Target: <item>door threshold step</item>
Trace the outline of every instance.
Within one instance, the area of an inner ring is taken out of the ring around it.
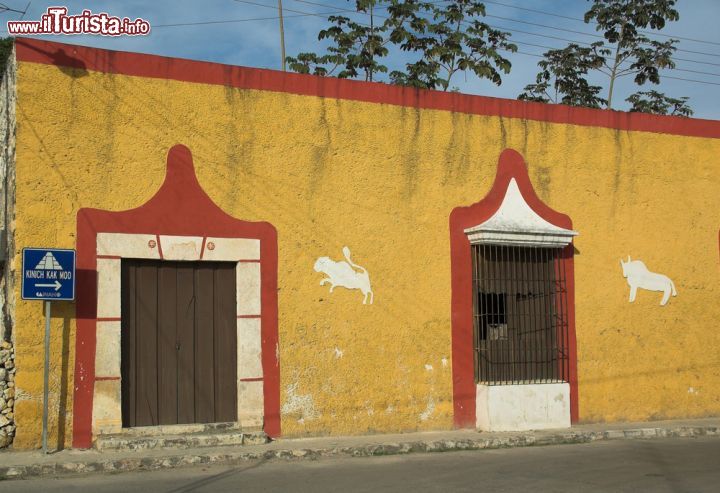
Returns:
[[[170,435],[180,435],[198,433],[212,433],[228,431],[261,431],[261,427],[254,427],[250,428],[243,426],[236,422],[217,422],[215,423],[195,423],[164,425],[131,427],[123,428],[119,432],[110,434],[113,436],[136,437],[147,436]]]
[[[119,450],[142,450],[171,448],[176,449],[185,449],[205,447],[259,445],[269,443],[271,439],[262,431],[253,431],[230,428],[226,429],[184,433],[159,433],[152,435],[137,435],[122,433],[98,436],[95,442],[95,448],[100,451]]]

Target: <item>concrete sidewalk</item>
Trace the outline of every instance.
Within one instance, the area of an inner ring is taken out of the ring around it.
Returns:
[[[330,456],[368,456],[489,449],[546,445],[584,443],[602,440],[633,439],[653,439],[672,437],[720,436],[720,418],[634,423],[578,425],[571,429],[522,432],[495,433],[460,430],[383,435],[292,439],[280,439],[264,445],[231,446],[173,450],[163,449],[119,451],[67,450],[45,455],[38,451],[26,452],[0,451],[0,480],[97,472],[116,472],[160,469],[209,464],[233,464],[262,460],[287,460],[314,459]]]

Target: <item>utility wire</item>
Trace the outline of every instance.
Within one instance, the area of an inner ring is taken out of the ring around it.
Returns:
[[[582,41],[541,34],[533,32],[507,28],[503,26],[491,25],[492,28],[508,31],[512,33],[519,33],[544,38],[558,40],[581,45],[589,46],[592,44]],[[686,62],[720,67],[720,63],[716,63],[691,59],[682,58],[673,56],[673,60],[682,61]],[[546,47],[549,49],[563,49],[556,47]],[[522,42],[516,41],[512,41],[519,44]]]
[[[574,30],[560,28],[543,24],[487,14],[485,17],[493,18],[497,19],[550,29],[562,32],[567,32],[602,39],[606,39],[602,35]],[[512,32],[517,32],[530,35],[580,44],[590,45],[591,43],[581,41],[577,41],[545,34],[541,34],[489,24],[491,28],[500,29]],[[293,0],[295,2],[335,9],[340,12],[346,12],[364,15],[369,14],[355,10],[307,0]],[[703,55],[707,56],[720,57],[720,54],[716,54],[691,50],[676,48],[676,51]],[[444,3],[449,0],[438,0],[429,3]]]
[[[267,17],[261,17],[225,20],[203,21],[182,23],[160,24],[153,24],[151,28],[178,27],[208,25],[216,24],[237,23],[256,21],[274,20],[278,20],[280,16],[271,16]],[[284,18],[288,18],[305,17],[317,15],[329,15],[335,12],[325,12],[327,13],[309,14],[311,13],[290,15],[284,15]]]
[[[278,20],[280,16],[269,16],[267,17],[261,17],[226,20],[204,21],[181,23],[159,24],[153,24],[152,28],[181,27],[220,24],[241,23],[246,22],[272,20]],[[533,32],[507,28],[503,26],[493,26],[494,28],[527,35],[589,46],[591,44],[582,41],[541,34]],[[288,15],[284,15],[285,18],[320,17],[325,18],[340,11],[350,12],[364,14],[354,10],[344,9],[337,7],[333,7],[334,11],[311,13],[303,13]],[[674,60],[697,64],[720,67],[720,63],[716,63],[691,59],[677,57],[673,57]],[[513,43],[551,50],[563,49],[562,48],[536,44],[524,41],[519,41],[514,39]],[[240,0],[234,0],[243,3],[249,3],[252,5],[260,6],[261,4],[250,2],[243,2]],[[322,6],[316,2],[302,1],[305,3]],[[690,70],[676,68],[675,70]],[[276,7],[264,6],[267,8],[274,8]]]
[[[483,0],[483,3],[492,4],[545,15],[560,18],[581,22],[585,24],[599,25],[597,22],[587,22],[583,19],[575,17],[566,16],[545,11],[518,6],[495,1]],[[536,24],[526,21],[487,14],[486,17],[490,17],[514,22],[518,22],[556,30],[569,32],[604,39],[604,36],[578,31],[571,30],[540,24]],[[720,42],[716,42],[685,37],[644,30],[637,30],[638,33],[645,34],[651,36],[658,36],[670,38],[720,46]],[[678,49],[678,51],[682,51],[712,56],[720,56],[720,55],[694,51],[690,50]],[[432,4],[446,3],[451,0],[436,0],[428,2]]]
[[[308,16],[313,16],[320,17],[326,20],[326,15],[337,13],[338,12],[331,12],[326,14],[316,13],[312,13],[285,8],[283,10],[287,12],[291,12]],[[247,0],[234,0],[235,2],[267,8],[276,9],[276,7],[265,4],[254,2]],[[325,5],[328,7],[333,8],[337,10],[344,11],[349,11],[351,10],[337,8],[337,7]],[[369,27],[369,24],[357,23],[364,26]],[[352,12],[356,12],[355,10],[350,11]],[[357,12],[361,14],[363,12]]]
[[[24,11],[19,10],[9,7],[3,3],[0,3],[0,12],[5,12],[7,11],[16,13],[25,14],[26,10]]]
[[[665,75],[661,77],[669,79],[696,83],[703,84],[707,85],[720,86],[720,83],[691,79],[684,78]],[[545,58],[541,55],[519,51],[511,53],[515,53],[532,57],[539,58]],[[509,50],[500,50],[505,51],[511,52]]]
[[[180,23],[158,24],[153,24],[152,29],[161,28],[184,27],[222,24],[242,23],[246,22],[259,21],[279,20],[280,16],[269,16],[267,17],[260,17],[236,19],[224,20],[217,20],[201,21]],[[336,12],[323,12],[321,13],[309,13],[289,15],[284,15],[284,18],[298,18],[312,16],[328,16]],[[7,30],[2,30],[0,33],[7,33]]]
[[[590,33],[556,27],[543,24],[526,21],[504,17],[487,14],[486,17],[499,19],[511,22],[519,23],[563,32],[567,32],[577,34],[603,39],[605,39],[604,36]],[[720,57],[720,54],[719,54],[676,48],[677,51],[716,57]]]
[[[271,16],[267,17],[261,17],[238,19],[190,22],[186,23],[156,24],[152,28],[182,27],[220,24],[239,23],[255,21],[275,20],[279,20],[279,16]],[[516,44],[548,50],[557,50],[562,48],[532,43],[526,41],[512,40]],[[285,18],[298,18],[312,16],[326,16],[337,12],[336,11],[331,12],[305,13],[300,14],[284,15]],[[677,68],[667,70],[673,70],[720,77],[720,74],[716,73]],[[676,60],[693,62],[716,66],[720,67],[720,64],[690,60],[675,57]],[[516,32],[544,37],[546,36],[530,32],[516,30]],[[542,58],[543,56],[535,54],[518,52],[516,53]],[[569,42],[577,43],[577,41],[564,38],[557,38],[553,37],[552,39],[557,39]],[[317,2],[302,2],[305,3],[311,3],[315,4]]]
[[[720,73],[707,72],[688,69],[679,68],[666,68],[662,70],[672,70],[684,72],[700,74],[713,76],[720,77]],[[563,48],[560,48],[532,43],[522,41],[512,40],[515,44],[533,47],[540,48],[548,50],[558,50]],[[713,65],[720,66],[720,64],[711,64]],[[676,58],[675,58],[677,60],[681,60]]]
[[[561,28],[553,26],[494,15],[486,14],[485,17],[494,18],[502,20],[536,26],[554,30],[598,38],[605,39],[602,35],[569,29]],[[500,5],[542,14],[581,22],[588,24],[583,19],[551,13],[534,9],[525,8],[493,1],[483,0],[484,3]],[[715,42],[671,35],[642,30],[638,30],[639,33],[650,35],[654,35],[681,40],[685,40],[715,45],[720,46],[720,42]],[[679,51],[716,57],[720,57],[720,54],[711,53],[675,48]],[[446,3],[451,0],[435,0],[427,3],[435,4]],[[597,25],[596,21],[591,23]]]
[[[21,21],[22,21],[24,17],[28,11],[29,7],[30,7],[31,1],[28,1],[28,2],[22,14],[18,20]]]
[[[570,43],[587,46],[592,45],[586,42],[553,36],[540,34],[528,31],[507,28],[503,26],[496,26],[491,26],[491,27],[502,30],[506,30],[512,33],[519,33],[527,35],[563,41]],[[720,67],[720,63],[715,63],[672,56],[673,60]],[[541,45],[537,45],[537,47],[541,47],[553,50],[559,50],[564,48],[556,47],[549,47]],[[528,44],[530,43],[518,41],[512,38],[512,42],[519,44]],[[668,70],[682,70],[684,69],[670,69]]]
[[[549,35],[545,35],[527,31],[506,28],[502,26],[489,26],[497,29],[506,30],[512,33],[520,33],[528,35],[558,40],[577,44],[590,45],[590,43],[564,38]],[[310,0],[293,0],[293,1],[310,5],[331,8],[333,8],[340,12],[346,12],[367,15],[367,13],[341,7],[334,6],[324,3],[315,2]],[[679,68],[667,69],[668,70],[674,70],[684,72],[701,74],[720,77],[718,73],[705,72]],[[563,48],[550,47],[516,40],[511,41],[517,44],[538,47],[551,50],[555,50]],[[684,59],[675,57],[676,60],[720,66],[720,64]],[[377,17],[383,18],[387,19],[389,17],[376,14]],[[590,36],[598,37],[602,38],[602,36],[590,34]],[[570,31],[575,33],[586,34],[578,31]],[[245,3],[250,3],[243,0],[235,0]]]
[[[509,8],[531,12],[558,18],[561,18],[586,23],[584,19],[549,12],[541,10],[533,9],[490,0],[483,0],[484,3],[502,6]],[[659,36],[668,38],[672,38],[694,42],[720,46],[720,42],[711,41],[694,38],[685,37],[644,30],[638,30],[639,33],[655,36]],[[592,22],[592,24],[597,24],[596,22]]]
[[[704,84],[709,85],[720,86],[720,83],[690,79],[683,78],[665,75],[661,76],[664,78],[690,82]]]
[[[166,27],[177,27],[234,23],[270,20],[278,20],[279,16],[264,17],[211,21],[204,21],[184,23],[160,24],[153,25],[153,28]],[[343,9],[338,7],[305,0],[294,0],[302,3],[313,4],[333,8],[334,12],[306,12],[292,9],[282,8],[286,12],[291,12],[296,15],[284,15],[284,18],[297,17],[319,17],[325,19],[327,15],[335,14],[339,11],[343,11],[355,13],[364,14],[355,10]],[[715,86],[720,86],[720,83],[663,75],[663,77],[669,79]],[[247,0],[233,0],[236,2],[267,8],[276,9],[276,7]],[[544,58],[544,56],[519,50],[514,52],[503,49],[501,51],[537,58]],[[527,32],[515,30],[516,32],[554,39],[559,39],[565,41],[578,43],[580,42]],[[522,44],[547,49],[557,49],[541,45],[537,45],[530,43],[515,41],[518,44]],[[675,58],[676,60],[680,60],[697,63],[720,66],[720,64]],[[679,69],[672,69],[715,76],[720,76],[720,74],[713,74],[704,72]],[[368,24],[357,23],[368,27]],[[494,27],[500,29],[505,29],[501,27]]]

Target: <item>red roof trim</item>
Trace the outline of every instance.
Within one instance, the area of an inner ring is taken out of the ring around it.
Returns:
[[[582,108],[512,100],[408,88],[384,84],[314,76],[152,55],[107,50],[19,37],[16,41],[16,56],[19,61],[46,64],[133,76],[165,79],[313,96],[450,111],[464,113],[618,129],[713,138],[720,138],[720,121],[685,118]]]

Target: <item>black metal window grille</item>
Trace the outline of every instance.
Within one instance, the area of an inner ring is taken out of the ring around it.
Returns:
[[[566,382],[569,376],[567,299],[566,278],[561,248],[518,247],[514,246],[479,244],[472,246],[475,373],[476,382],[489,385]]]

